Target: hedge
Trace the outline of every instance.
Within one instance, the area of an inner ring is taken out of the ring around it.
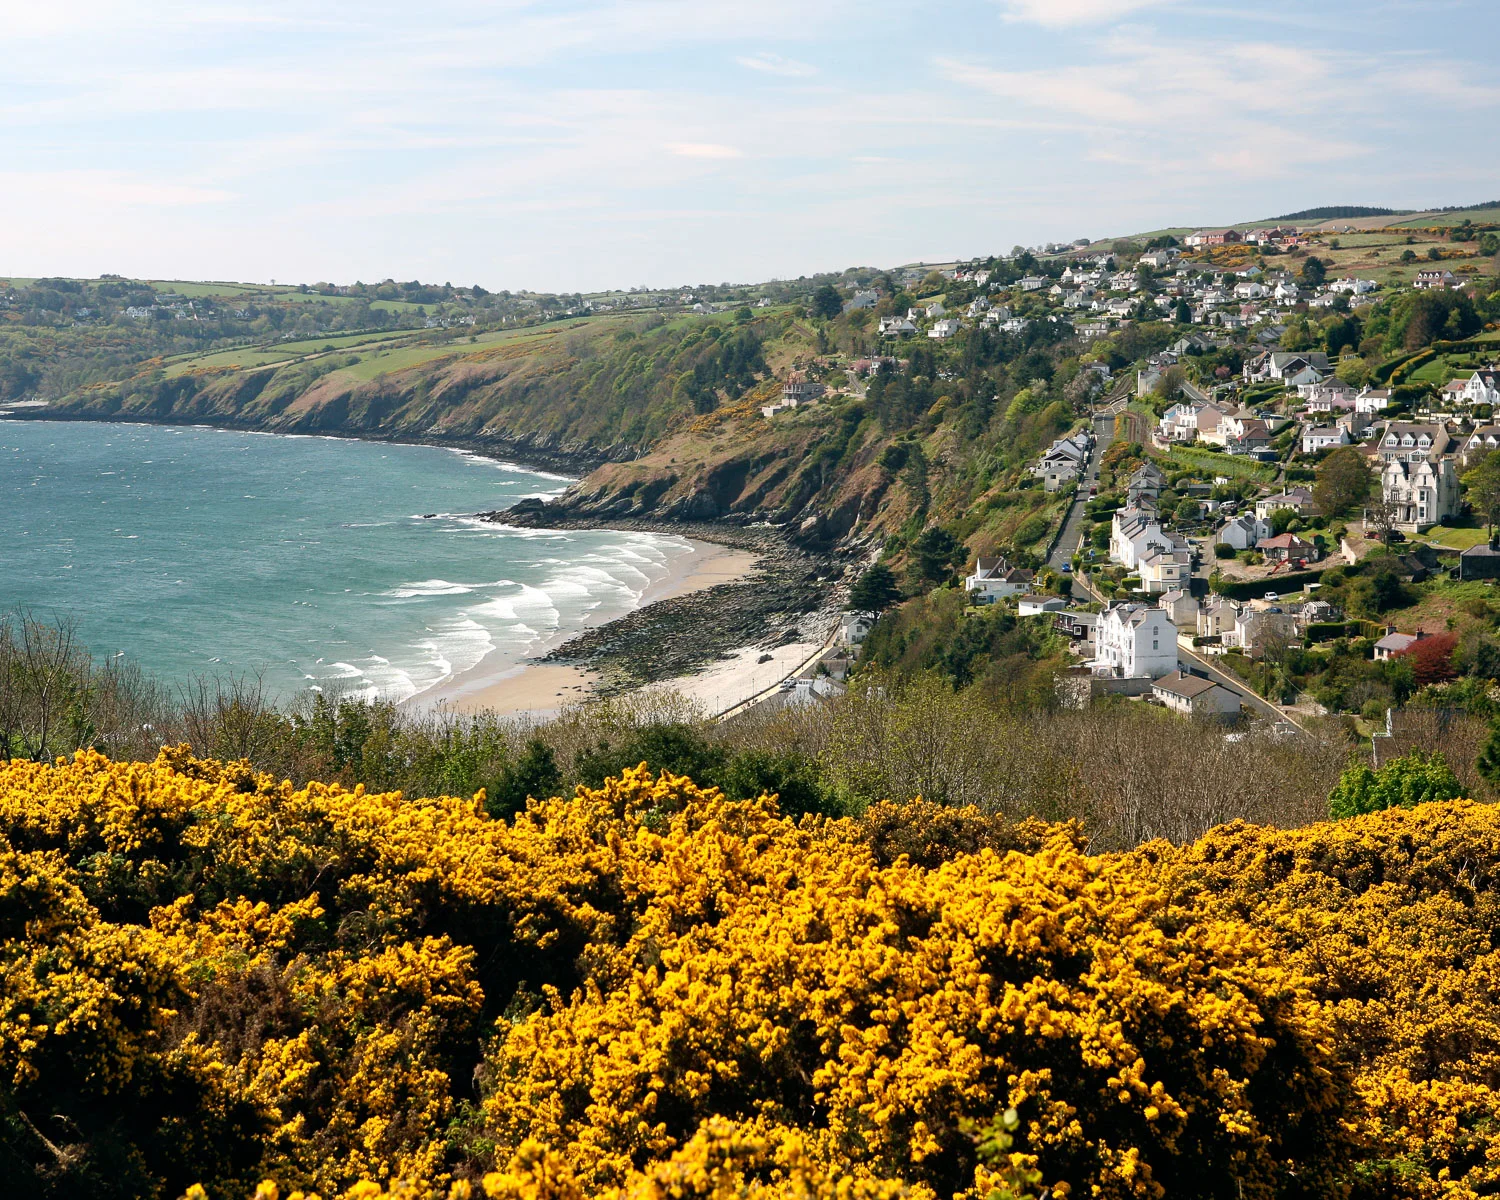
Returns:
[[[1319,582],[1323,573],[1321,569],[1317,571],[1296,572],[1260,580],[1241,581],[1225,579],[1221,577],[1211,578],[1210,585],[1212,591],[1230,598],[1240,600],[1262,598],[1267,592],[1290,593],[1302,590],[1307,584]]]

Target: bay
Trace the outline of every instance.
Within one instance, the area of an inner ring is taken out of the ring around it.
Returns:
[[[0,420],[0,613],[27,610],[46,620],[68,619],[98,657],[126,656],[171,683],[207,676],[252,675],[284,699],[310,687],[402,702],[427,693],[454,676],[478,668],[498,674],[583,628],[623,615],[692,548],[684,538],[636,532],[522,530],[477,520],[472,515],[564,489],[567,479],[441,448],[172,426]]]

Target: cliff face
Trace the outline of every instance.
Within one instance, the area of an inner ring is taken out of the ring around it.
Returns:
[[[145,373],[123,383],[88,388],[47,409],[47,417],[205,423],[284,432],[312,432],[454,444],[589,474],[553,506],[531,506],[517,518],[533,522],[611,521],[771,523],[809,547],[823,547],[907,516],[909,504],[890,505],[891,475],[876,463],[886,442],[856,402],[844,401],[765,419],[758,403],[778,392],[759,350],[780,328],[730,330],[708,338],[703,325],[638,332],[602,321],[561,334],[535,334],[509,344],[472,351],[461,343],[431,351],[428,360],[401,368],[398,348],[370,356],[327,352],[277,366]]]
[[[900,487],[892,488],[892,477],[875,461],[886,442],[872,431],[855,429],[846,436],[840,426],[863,421],[857,405],[847,404],[845,413],[834,409],[787,415],[770,422],[759,416],[726,419],[710,429],[690,429],[670,437],[652,451],[629,462],[604,463],[552,503],[528,502],[509,515],[520,522],[537,524],[612,521],[712,522],[776,526],[806,548],[827,548],[838,542],[896,528],[912,510]]]

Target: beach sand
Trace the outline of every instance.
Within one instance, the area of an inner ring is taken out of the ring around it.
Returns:
[[[549,716],[588,697],[597,678],[593,673],[578,667],[532,661],[493,665],[482,661],[478,666],[413,699],[412,704],[461,712],[493,712],[505,715]],[[667,574],[647,587],[638,607],[744,578],[759,561],[755,553],[688,538],[693,551],[674,560]]]
[[[826,647],[824,642],[799,641],[772,648],[757,646],[744,647],[697,673],[653,684],[646,690],[676,693],[696,703],[707,715],[718,716],[772,687],[806,664]]]

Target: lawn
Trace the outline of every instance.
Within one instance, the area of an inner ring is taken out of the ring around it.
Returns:
[[[1488,537],[1487,531],[1483,526],[1463,527],[1436,525],[1425,534],[1426,539],[1438,545],[1460,550],[1464,550],[1487,541]]]

